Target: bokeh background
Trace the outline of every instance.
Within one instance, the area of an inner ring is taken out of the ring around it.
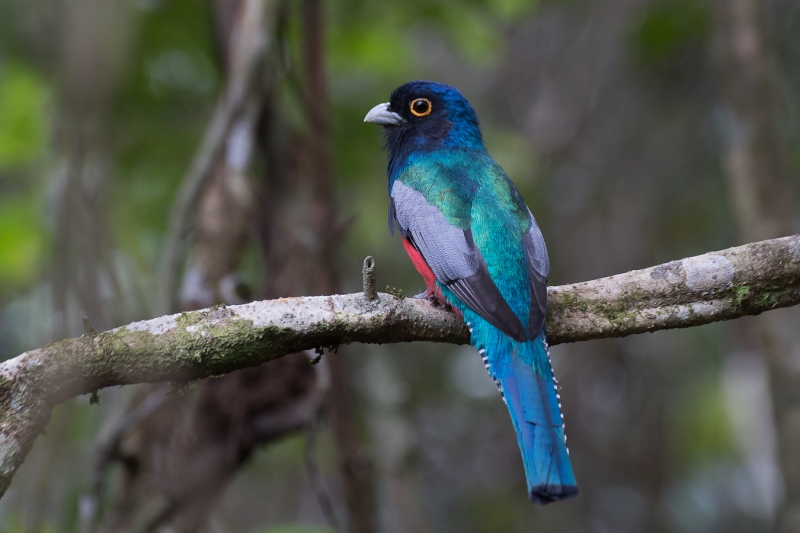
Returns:
[[[800,169],[800,4],[794,0],[382,0],[0,0],[0,358],[83,332],[83,315],[101,330],[172,311],[281,296],[358,291],[363,257],[375,256],[379,285],[420,293],[422,281],[387,230],[386,160],[379,129],[362,123],[365,113],[405,80],[432,79],[458,86],[477,109],[489,150],[511,176],[539,221],[550,250],[553,285],[581,281],[798,231],[797,176]],[[542,508],[527,502],[523,470],[507,413],[477,354],[467,347],[423,344],[343,347],[313,366],[305,353],[200,384],[158,384],[99,391],[99,405],[82,396],[60,406],[0,504],[0,531],[248,532],[259,533],[387,532],[792,532],[800,530],[800,334],[797,311],[780,310],[759,317],[686,329],[553,348],[580,497]]]

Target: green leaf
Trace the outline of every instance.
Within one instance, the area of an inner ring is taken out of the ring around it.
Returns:
[[[688,464],[697,464],[722,456],[735,456],[734,442],[726,409],[724,395],[715,374],[709,374],[691,384],[676,400],[672,408],[674,447],[679,459]]]
[[[0,73],[0,169],[18,167],[28,164],[42,152],[47,140],[46,113],[48,98],[48,91],[43,81],[28,69],[18,64],[13,64]]]
[[[710,34],[711,20],[709,7],[704,1],[690,0],[659,0],[651,5],[639,23],[634,29],[632,37],[634,50],[638,53],[638,60],[644,64],[668,62],[675,59],[687,45],[702,43]]]
[[[43,240],[38,221],[38,214],[35,203],[31,200],[8,196],[0,199],[0,286],[13,285],[24,285],[34,280],[38,275],[38,268],[43,248]]]

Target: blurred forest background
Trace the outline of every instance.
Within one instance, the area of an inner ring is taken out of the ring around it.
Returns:
[[[458,86],[477,108],[489,150],[515,181],[542,227],[552,258],[552,285],[585,280],[798,231],[797,177],[800,170],[800,4],[795,0],[382,0],[0,0],[0,358],[83,332],[82,315],[100,330],[173,311],[272,297],[358,291],[363,257],[375,256],[379,283],[417,294],[424,284],[387,230],[386,159],[378,129],[362,122],[365,113],[410,79],[433,79]],[[193,386],[168,384],[102,390],[96,406],[86,396],[60,405],[0,504],[0,531],[323,533],[339,528],[355,533],[446,532],[800,532],[800,315],[791,308],[735,322],[553,348],[580,497],[543,508],[528,503],[516,440],[504,406],[473,349],[442,345],[347,346],[313,366],[303,353]]]

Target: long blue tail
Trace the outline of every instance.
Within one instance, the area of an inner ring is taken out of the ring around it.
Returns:
[[[536,503],[545,504],[576,496],[578,491],[567,448],[556,380],[553,374],[544,332],[534,340],[520,343],[503,336],[493,338],[494,342],[478,345],[479,350],[492,376],[497,382],[509,410],[516,432],[526,474],[529,498]]]

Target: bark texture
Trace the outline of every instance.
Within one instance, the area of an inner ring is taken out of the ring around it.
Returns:
[[[0,494],[4,493],[37,436],[43,431],[53,406],[73,396],[90,393],[109,386],[162,381],[185,381],[217,376],[303,350],[357,342],[378,343],[426,341],[467,344],[469,335],[459,316],[421,300],[400,298],[380,292],[375,300],[356,294],[279,299],[177,314],[134,323],[99,334],[90,329],[80,338],[66,340],[24,353],[0,365]],[[592,281],[550,288],[547,327],[551,344],[624,336],[656,330],[695,326],[800,304],[800,236],[791,236],[737,247]]]

